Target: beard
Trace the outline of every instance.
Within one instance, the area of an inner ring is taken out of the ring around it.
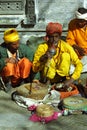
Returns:
[[[12,54],[16,53],[18,48],[17,49],[11,48],[12,49],[8,49]]]

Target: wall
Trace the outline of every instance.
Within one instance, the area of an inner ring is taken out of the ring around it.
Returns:
[[[59,22],[61,23],[63,27],[63,31],[62,35],[66,35],[68,26],[68,22],[73,18],[75,17],[75,12],[78,8],[79,7],[83,7],[81,6],[87,7],[87,0],[51,0],[15,0],[0,0],[0,40],[3,41],[3,34],[4,30],[11,27],[16,27],[19,32],[21,38],[21,42],[25,43],[31,36],[40,37],[44,36],[45,34],[45,30],[47,23],[51,21],[54,22]]]

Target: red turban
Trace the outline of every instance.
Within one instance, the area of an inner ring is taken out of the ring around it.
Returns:
[[[55,33],[59,33],[60,36],[62,32],[62,25],[59,23],[55,23],[51,22],[49,23],[48,24],[46,28],[46,32],[48,36],[49,35]]]

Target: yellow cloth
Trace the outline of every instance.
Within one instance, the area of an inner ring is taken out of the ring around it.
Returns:
[[[49,77],[51,79],[53,79],[55,77],[56,71],[56,67],[55,69],[56,65],[54,59],[48,59],[48,60],[44,67],[44,75],[48,75],[46,76]]]
[[[82,64],[77,55],[71,46],[65,42],[61,40],[60,40],[58,44],[57,51],[56,49],[56,54],[54,55],[52,59],[54,61],[50,63],[49,68],[48,74],[47,76],[51,79],[53,79],[56,73],[61,76],[69,76],[69,69],[71,64],[74,64],[75,66],[75,70],[73,74],[72,73],[72,78],[74,79],[78,79],[82,70]],[[45,42],[44,44],[40,44],[37,49],[34,56],[33,65],[33,71],[35,72],[39,72],[37,71],[43,70],[44,73],[44,67],[45,65],[39,61],[40,57],[45,54],[48,49],[48,46]],[[52,75],[53,77],[50,76]],[[46,72],[45,73],[46,75]]]
[[[71,45],[77,44],[78,46],[83,48],[86,52],[87,55],[87,26],[85,31],[84,32],[83,28],[77,28],[78,20],[79,19],[74,19],[70,21],[68,29],[68,33],[67,36],[66,41]]]
[[[14,42],[18,40],[19,40],[19,35],[17,31],[13,28],[9,29],[7,29],[4,33],[4,38],[3,38],[6,43],[9,43]]]

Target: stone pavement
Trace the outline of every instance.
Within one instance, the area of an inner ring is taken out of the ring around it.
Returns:
[[[37,122],[35,123],[29,120],[29,117],[31,114],[32,113],[25,108],[18,106],[15,102],[11,100],[11,94],[10,92],[8,93],[3,92],[5,91],[0,91],[0,130],[37,130],[35,129],[40,130],[71,130],[69,129],[74,130],[87,130],[87,115],[85,114],[79,114],[75,115],[63,116],[60,117],[56,120],[52,121],[47,124],[43,124],[39,122]]]
[[[40,130],[71,130],[69,129],[74,130],[87,130],[87,115],[84,114],[83,116],[82,114],[76,115],[62,116],[60,117],[56,120],[52,121],[47,124],[43,124],[39,122],[34,123],[29,120],[28,120],[30,115],[32,114],[29,111],[22,107],[18,106],[15,102],[11,100],[11,98],[10,94],[6,93],[2,91],[0,91],[0,130],[37,130],[35,129]]]

